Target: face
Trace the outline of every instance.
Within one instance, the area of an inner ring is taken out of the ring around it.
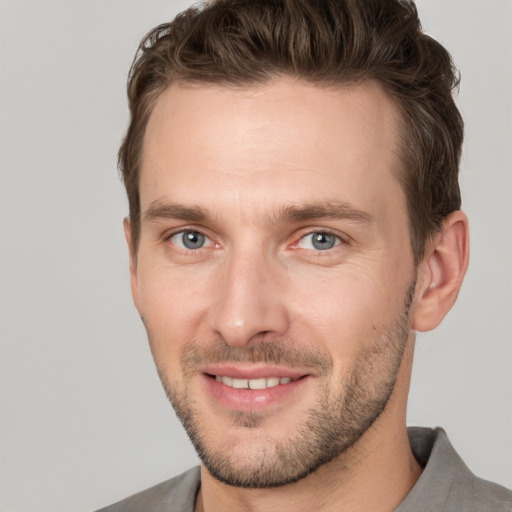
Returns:
[[[132,269],[133,296],[146,328],[157,369],[169,397],[211,475],[229,484],[248,487],[266,487],[286,484],[303,477],[333,459],[342,457],[383,414],[394,387],[403,353],[410,334],[409,312],[414,288],[414,269],[408,233],[405,197],[396,177],[399,171],[398,124],[396,107],[377,85],[370,83],[342,89],[323,89],[285,78],[249,90],[173,84],[160,98],[149,121],[144,144],[140,188],[142,218],[139,248]]]

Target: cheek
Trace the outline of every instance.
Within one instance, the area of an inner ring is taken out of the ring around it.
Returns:
[[[380,274],[366,272],[360,269],[350,269],[346,268],[339,272],[332,272],[328,275],[318,275],[313,279],[305,279],[291,289],[290,295],[294,297],[290,314],[296,329],[295,335],[304,341],[322,345],[336,359],[342,360],[347,364],[361,356],[376,340],[381,332],[394,323],[403,310],[402,284],[390,281],[385,272]]]
[[[187,277],[177,272],[170,272],[166,269],[150,269],[139,273],[139,294],[140,312],[149,335],[152,349],[155,358],[168,360],[166,356],[180,352],[185,345],[197,337],[203,317],[208,308],[205,298],[204,282],[191,276]]]

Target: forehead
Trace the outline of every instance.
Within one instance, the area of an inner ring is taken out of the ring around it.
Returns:
[[[396,178],[400,165],[398,141],[399,121],[397,108],[384,91],[374,82],[342,88],[321,88],[296,80],[283,78],[250,89],[174,84],[161,94],[149,120],[144,141],[140,186],[142,212],[154,201],[168,200],[200,205],[207,208],[236,207],[240,213],[252,211],[251,215],[270,205],[279,206],[279,202],[304,203],[326,200],[341,200],[372,209],[372,215],[381,216],[381,210],[402,202],[402,192]]]

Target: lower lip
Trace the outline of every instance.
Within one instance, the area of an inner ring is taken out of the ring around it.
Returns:
[[[282,404],[288,400],[300,390],[311,377],[306,376],[286,384],[282,384],[264,389],[257,390],[247,389],[237,389],[226,385],[220,382],[208,375],[203,375],[203,380],[209,394],[224,408],[235,411],[261,411],[273,405]]]

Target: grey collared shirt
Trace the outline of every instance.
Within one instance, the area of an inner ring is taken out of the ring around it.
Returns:
[[[501,512],[512,512],[512,491],[491,482],[478,478],[472,473],[453,448],[444,430],[440,428],[432,429],[414,427],[408,429],[409,438],[412,450],[419,463],[424,466],[424,470],[414,487],[395,511],[396,512]]]
[[[408,429],[411,448],[418,462],[425,468],[417,483],[394,512],[512,512],[512,491],[493,483],[476,477],[469,469],[455,451],[442,428],[431,429],[414,427]],[[195,501],[200,485],[200,468],[196,467],[170,480],[164,482],[97,512],[194,512]]]

